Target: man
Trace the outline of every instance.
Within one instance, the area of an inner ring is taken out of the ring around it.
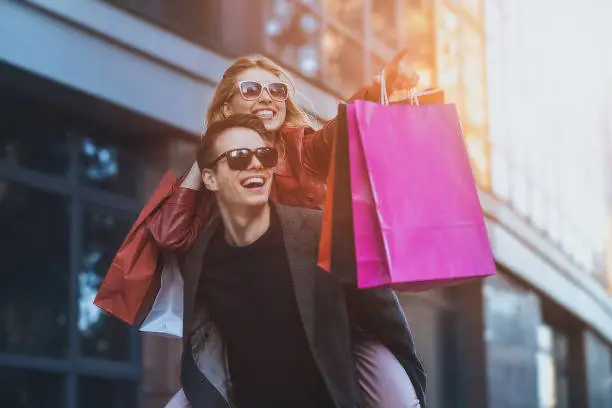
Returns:
[[[215,196],[218,215],[203,232],[191,250],[178,258],[185,282],[184,326],[183,331],[184,346],[181,377],[187,399],[194,408],[212,408],[236,406],[240,408],[357,408],[361,402],[353,353],[353,334],[358,331],[382,343],[392,352],[409,376],[423,408],[425,379],[422,367],[416,356],[411,335],[396,297],[391,290],[358,290],[340,285],[327,273],[317,267],[318,234],[321,228],[322,214],[317,211],[271,204],[269,198],[278,152],[264,143],[265,128],[258,118],[248,115],[237,115],[211,125],[202,140],[197,159],[202,172],[202,180],[208,191]]]

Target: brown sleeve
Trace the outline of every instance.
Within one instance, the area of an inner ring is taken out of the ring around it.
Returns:
[[[197,239],[199,233],[206,223],[207,217],[207,204],[205,198],[200,191],[179,187],[178,186],[165,203],[155,212],[147,218],[146,223],[148,229],[160,248],[173,252],[180,252],[185,251],[191,248]]]
[[[331,156],[332,147],[336,132],[336,117],[325,123],[322,129],[315,131],[309,128],[304,130],[304,135],[301,160],[304,168],[312,177],[323,182],[327,181]],[[355,100],[366,100],[377,101],[380,97],[380,86],[375,84],[359,89],[347,102],[351,102]]]
[[[333,118],[325,124],[322,129],[315,131],[309,128],[305,129],[302,150],[302,156],[301,158],[304,169],[313,177],[319,181],[326,182],[330,165],[332,148],[336,133],[336,118]],[[376,102],[380,100],[381,90],[379,84],[372,84],[372,85],[364,87],[357,91],[348,101],[365,100]],[[444,95],[442,91],[437,95],[420,99],[422,105],[444,103]],[[429,88],[425,91],[433,89]]]

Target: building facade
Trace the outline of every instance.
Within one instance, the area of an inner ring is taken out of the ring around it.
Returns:
[[[548,10],[532,3],[472,0],[453,1],[377,0],[235,0],[231,1],[167,0],[0,0],[0,249],[4,282],[0,287],[0,406],[23,408],[128,407],[161,408],[178,387],[179,341],[142,335],[93,308],[93,298],[115,252],[148,195],[167,169],[182,170],[193,160],[193,148],[216,83],[233,58],[246,54],[265,54],[287,68],[296,79],[299,103],[322,120],[335,116],[338,102],[369,81],[399,48],[408,45],[410,63],[420,71],[423,85],[443,87],[450,102],[457,103],[499,269],[499,276],[480,282],[417,294],[400,295],[429,375],[428,390],[431,407],[612,407],[611,188],[612,126],[609,77],[604,53],[581,51],[580,60],[600,64],[590,75],[601,87],[564,97],[562,49],[554,48],[573,10],[566,8],[544,34],[538,29]],[[602,10],[591,31],[581,34],[585,43],[597,42],[606,21]],[[581,117],[570,123],[560,123],[558,117]],[[591,17],[585,5],[580,22]],[[532,61],[533,69],[524,70],[524,60]]]

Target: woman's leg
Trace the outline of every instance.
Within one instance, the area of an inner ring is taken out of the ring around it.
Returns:
[[[359,379],[359,383],[365,408],[421,408],[413,386],[408,376],[401,365],[390,351],[380,343],[373,340],[359,340],[353,347]],[[191,408],[182,388],[173,397],[164,408]]]
[[[379,342],[372,340],[360,340],[354,344],[354,352],[362,396],[365,408],[421,408],[414,388],[407,374],[399,362],[389,350]]]

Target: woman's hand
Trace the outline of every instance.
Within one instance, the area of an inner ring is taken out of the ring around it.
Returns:
[[[387,63],[384,69],[385,76],[388,92],[393,92],[393,90],[404,90],[416,87],[420,79],[419,75],[414,68],[408,66],[404,66],[399,63],[409,50],[406,47],[398,53],[394,58]],[[381,74],[379,74],[374,77],[374,83],[379,84],[381,83]]]

